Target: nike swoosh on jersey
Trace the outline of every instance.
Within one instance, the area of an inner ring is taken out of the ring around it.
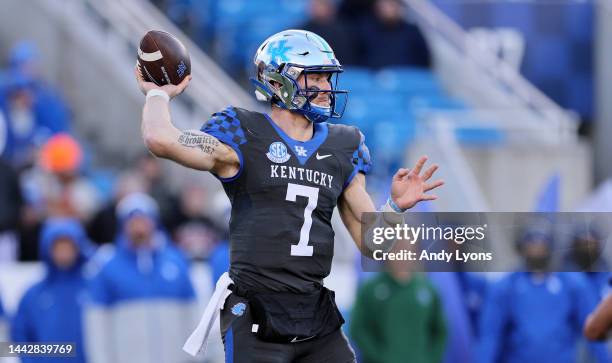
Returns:
[[[320,155],[319,155],[317,151],[316,155],[316,159],[319,160],[321,160],[326,158],[330,156],[332,156],[332,154]]]
[[[299,340],[297,336],[293,338],[294,339],[290,342],[292,343],[304,341],[311,339],[315,337],[315,335],[311,336],[306,338],[300,339]]]

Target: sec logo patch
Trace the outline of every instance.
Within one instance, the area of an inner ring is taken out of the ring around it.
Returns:
[[[275,163],[283,163],[289,160],[290,156],[291,156],[288,152],[287,148],[284,143],[280,142],[274,142],[269,146],[269,150],[266,155],[268,159]]]

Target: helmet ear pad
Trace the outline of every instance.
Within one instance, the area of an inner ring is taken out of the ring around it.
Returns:
[[[281,72],[266,70],[264,70],[263,77],[264,83],[266,83],[271,91],[272,92],[271,99],[274,103],[282,103],[282,107],[291,110],[298,106],[294,104],[294,99],[298,91],[298,86],[297,81],[285,76],[281,66]]]

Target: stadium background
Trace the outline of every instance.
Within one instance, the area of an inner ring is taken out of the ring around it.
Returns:
[[[256,105],[247,81],[255,48],[268,36],[283,29],[309,27],[333,34],[327,38],[347,68],[339,83],[350,91],[348,109],[340,122],[359,126],[364,132],[376,167],[367,184],[378,205],[387,198],[390,173],[399,166],[409,165],[424,152],[441,165],[440,174],[447,182],[439,201],[420,206],[423,211],[609,211],[612,206],[610,144],[607,136],[612,130],[612,109],[607,98],[612,70],[611,7],[608,1],[403,1],[401,14],[409,25],[390,35],[377,27],[371,1],[245,0],[112,0],[34,1],[3,0],[0,15],[0,58],[2,65],[0,84],[0,149],[2,157],[2,204],[0,208],[0,297],[10,318],[25,290],[44,273],[37,250],[41,224],[50,216],[66,214],[81,218],[94,242],[106,249],[114,243],[114,205],[127,192],[144,191],[155,197],[160,206],[163,226],[192,261],[190,268],[199,301],[194,310],[201,311],[212,288],[216,259],[223,250],[229,204],[215,178],[148,157],[138,130],[143,98],[135,86],[132,72],[138,41],[148,29],[163,29],[179,36],[191,51],[194,80],[186,93],[173,102],[173,118],[180,128],[199,128],[211,113],[230,105],[262,109]],[[361,277],[354,247],[336,218],[337,238],[334,266],[327,284],[337,291],[340,307],[349,315]],[[15,137],[20,114],[14,110],[15,92],[32,86],[31,130]],[[61,154],[58,162],[75,170],[69,184],[57,183],[57,173],[43,161]],[[497,245],[498,250],[514,256],[511,240]],[[51,137],[61,135],[55,149],[47,146]],[[219,344],[211,343],[213,357],[219,358]],[[0,331],[8,337],[7,318]],[[64,134],[72,135],[80,146],[75,146]],[[421,34],[426,42],[426,48],[418,46]],[[412,49],[407,56],[397,49]],[[486,276],[489,282],[500,276]]]

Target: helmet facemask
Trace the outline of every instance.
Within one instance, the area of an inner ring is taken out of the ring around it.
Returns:
[[[319,67],[309,67],[302,71],[304,79],[304,89],[299,89],[294,99],[305,100],[304,104],[297,111],[303,113],[306,118],[313,122],[322,122],[330,118],[338,118],[342,117],[348,98],[348,91],[338,90],[338,78],[342,70],[327,71],[316,69]],[[330,85],[330,89],[320,89],[316,86],[309,86],[307,75],[310,73],[319,73],[328,74],[328,81]],[[329,106],[318,105],[314,102],[322,92],[329,96]]]

